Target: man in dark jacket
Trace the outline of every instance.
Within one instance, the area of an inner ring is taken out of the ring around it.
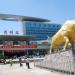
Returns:
[[[27,58],[26,62],[26,66],[29,68],[27,69],[30,69],[29,60]]]
[[[23,65],[22,63],[22,59],[20,57],[19,59],[20,67],[24,66]]]

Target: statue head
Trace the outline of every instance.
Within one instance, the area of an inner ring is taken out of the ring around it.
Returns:
[[[51,43],[50,50],[51,52],[56,50],[60,48],[58,47],[61,46],[64,42],[64,38],[60,35],[58,35],[58,32],[57,34],[53,36]]]
[[[58,48],[58,45],[56,41],[52,40],[50,48],[50,53],[53,52],[54,52],[54,50]]]

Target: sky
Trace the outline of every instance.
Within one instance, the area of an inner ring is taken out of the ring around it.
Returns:
[[[0,14],[9,14],[18,15],[29,16],[34,17],[43,18],[51,20],[51,22],[55,23],[62,24],[67,20],[75,19],[75,0],[0,0]],[[8,35],[9,33],[9,31],[12,30],[14,31],[14,35],[16,30],[17,32],[18,30],[21,35],[22,33],[22,24],[19,22],[8,22],[0,20],[0,26],[1,24],[0,30],[0,34],[3,34],[4,30],[8,30]]]

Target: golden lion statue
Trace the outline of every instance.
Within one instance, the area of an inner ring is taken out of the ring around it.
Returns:
[[[65,50],[68,45],[69,42],[72,46],[73,41],[74,43],[75,37],[75,20],[69,20],[65,22],[62,26],[60,30],[53,36],[50,49],[50,53],[53,49],[59,49],[57,48],[61,45],[64,45],[63,49]]]

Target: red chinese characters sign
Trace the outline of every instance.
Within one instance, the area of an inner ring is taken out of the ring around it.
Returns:
[[[0,46],[0,48],[6,49],[7,48],[14,48],[12,49],[17,48],[27,48],[25,49],[30,48],[37,48],[37,45],[33,45],[29,46],[28,45],[26,46]]]

